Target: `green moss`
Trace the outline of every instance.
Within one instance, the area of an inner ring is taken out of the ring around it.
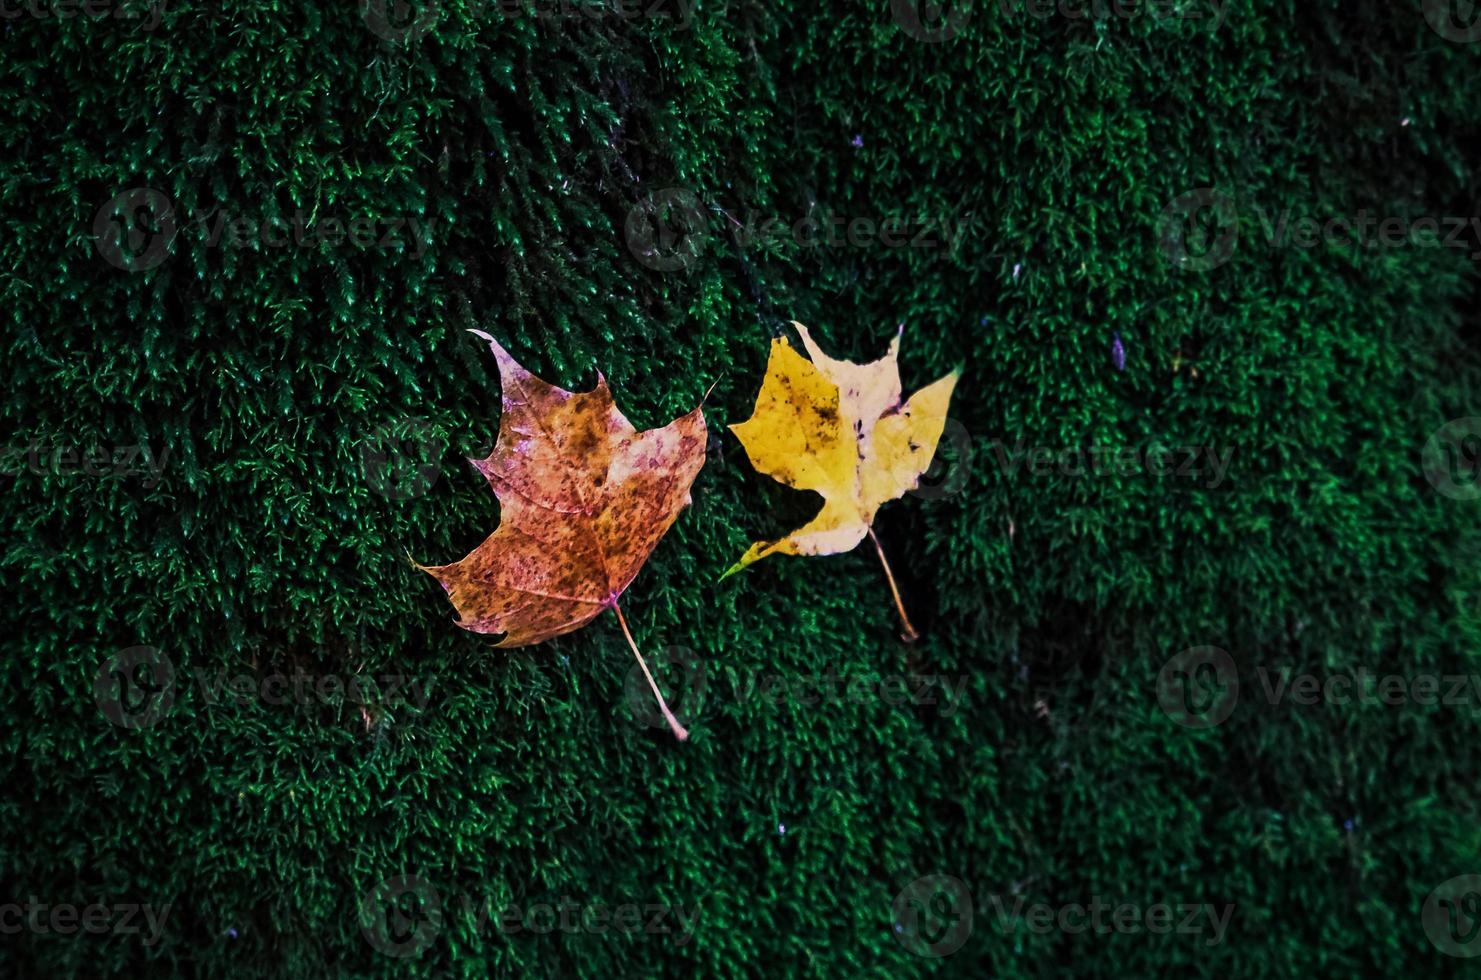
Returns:
[[[10,487],[4,495],[3,901],[170,904],[161,937],[8,935],[1,954],[20,975],[171,973],[230,976],[684,974],[780,968],[805,975],[1438,975],[1460,968],[1426,938],[1420,905],[1442,880],[1478,871],[1477,706],[1271,705],[1260,685],[1280,671],[1470,674],[1478,637],[1477,503],[1438,494],[1420,467],[1426,441],[1447,419],[1475,415],[1477,279],[1469,248],[1304,248],[1267,242],[1263,217],[1477,215],[1477,44],[1444,40],[1413,4],[1288,4],[1225,10],[1222,24],[1046,17],[979,1],[954,39],[925,44],[902,33],[888,6],[730,3],[661,16],[545,19],[446,2],[425,36],[385,41],[353,10],[170,4],[152,32],[123,18],[7,21],[1,255]],[[488,450],[498,418],[497,374],[468,327],[491,331],[536,373],[573,388],[604,372],[636,425],[659,425],[710,395],[711,453],[687,510],[627,595],[623,607],[696,733],[687,745],[633,719],[631,657],[611,616],[544,647],[505,653],[454,627],[445,597],[406,561],[458,559],[496,526],[497,502],[462,459]],[[724,426],[747,417],[772,337],[795,318],[840,356],[875,356],[901,322],[907,390],[965,363],[948,449],[962,492],[887,505],[877,522],[924,640],[904,648],[874,554],[772,560],[716,585],[749,540],[793,527],[815,504],[755,473]],[[1226,937],[1005,931],[995,902],[1234,903]],[[502,934],[472,909],[560,901],[698,908],[692,934]],[[1175,726],[1158,703],[1157,673],[1175,652],[1207,644],[1230,651],[1243,688],[1230,720],[1203,731]],[[115,269],[93,244],[97,212],[128,187],[167,195],[185,227],[152,269]],[[964,687],[955,707],[744,696],[759,677],[821,678],[827,674],[939,674]],[[157,725],[132,731],[111,724],[93,697],[99,667],[137,644],[158,648],[176,668],[175,705]],[[896,939],[896,894],[931,872],[958,877],[975,901],[973,930],[952,956],[922,959]],[[1218,484],[1133,472],[1011,469],[1013,451],[1205,446],[1231,456]],[[360,901],[395,875],[418,875],[438,891],[442,925],[414,960],[379,953],[360,931]],[[1205,186],[1229,195],[1240,235],[1228,262],[1200,271],[1169,263],[1158,220],[1169,200]],[[409,675],[427,699],[389,692],[211,699],[213,678],[295,671],[330,677]],[[661,188],[684,190],[659,218],[703,245],[682,269],[651,269],[626,231]],[[836,217],[924,226],[937,245],[810,244],[779,228]],[[21,463],[32,442],[57,449],[147,445],[161,473],[74,473],[70,457]],[[303,221],[373,219],[377,244],[268,244],[257,234]],[[379,238],[412,217],[426,234],[392,248]],[[702,702],[683,674],[685,656],[706,664]]]

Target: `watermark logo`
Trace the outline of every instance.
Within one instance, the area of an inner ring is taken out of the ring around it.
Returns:
[[[1422,918],[1425,932],[1429,939],[1441,952],[1454,957],[1467,958],[1481,955],[1481,875],[1471,874],[1451,878],[1433,890],[1423,903]]]
[[[1481,40],[1481,8],[1472,0],[1424,0],[1423,11],[1426,22],[1435,33],[1445,40],[1466,44]]]
[[[168,257],[178,226],[172,202],[164,193],[147,187],[139,187],[123,191],[104,204],[95,215],[93,225],[94,244],[98,253],[109,265],[126,272],[144,271],[157,267]]]
[[[685,188],[665,188],[651,193],[629,210],[626,217],[624,229],[628,249],[640,263],[655,271],[664,272],[678,271],[689,267],[703,254],[708,220],[697,195]]]
[[[915,879],[895,896],[892,907],[893,934],[906,949],[922,957],[935,958],[948,956],[958,951],[970,936],[973,928],[973,899],[967,887],[959,878],[942,874],[932,874]]]
[[[152,646],[135,646],[123,650],[103,663],[95,674],[94,695],[98,707],[110,722],[125,729],[139,729],[153,727],[166,718],[174,706],[176,677],[174,665],[168,656]]]
[[[363,17],[368,28],[378,37],[392,43],[415,43],[429,32],[439,19],[441,8],[436,0],[367,0],[363,6]]]
[[[917,498],[928,500],[938,500],[955,496],[965,488],[971,468],[973,456],[973,438],[964,425],[952,418],[946,418],[943,423],[942,433],[928,469],[914,487],[906,491]]]
[[[1235,663],[1227,652],[1217,647],[1199,646],[1182,651],[1167,661],[1158,674],[1157,691],[1158,699],[1164,713],[1177,724],[1190,729],[1205,729],[1218,725],[1229,717],[1238,702],[1239,684]]]
[[[408,417],[385,423],[362,438],[359,447],[362,474],[367,485],[376,492],[392,500],[407,500],[424,494],[433,487],[441,475],[441,460],[447,448],[447,440],[430,420],[422,417]]]
[[[910,38],[926,43],[939,43],[953,39],[961,33],[971,17],[972,10],[970,0],[890,0],[892,16],[899,29]]]
[[[1422,467],[1426,478],[1439,493],[1453,499],[1468,501],[1481,497],[1481,417],[1467,417],[1450,421],[1431,435],[1425,446],[1422,457]]]
[[[1213,187],[1201,187],[1175,197],[1162,209],[1158,225],[1158,239],[1164,256],[1174,267],[1196,272],[1208,271],[1226,263],[1233,255],[1239,240],[1238,214],[1233,198]]]
[[[649,658],[656,682],[674,694],[665,695],[673,715],[686,727],[701,714],[708,684],[708,664],[687,646],[670,645]],[[640,725],[650,728],[665,729],[669,727],[638,663],[634,662],[624,678],[623,697],[634,720]]]
[[[400,875],[382,881],[362,898],[359,915],[360,928],[367,942],[379,952],[397,958],[416,957],[430,947],[444,927],[441,897],[434,885],[415,875]]]

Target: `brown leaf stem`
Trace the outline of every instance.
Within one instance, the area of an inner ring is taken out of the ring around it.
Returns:
[[[882,547],[872,528],[869,528],[868,534],[875,548],[885,572],[895,605],[904,628],[902,639],[909,643],[914,642],[919,638],[919,634],[911,623],[905,610],[901,595]]]
[[[634,640],[620,607],[614,602],[611,607],[616,614],[625,637],[641,668],[654,694],[663,716],[678,740],[683,741],[688,739],[689,733],[678,721],[668,707],[641,653]]]

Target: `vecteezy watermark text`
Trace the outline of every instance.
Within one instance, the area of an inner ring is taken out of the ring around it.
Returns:
[[[1038,478],[1057,476],[1069,479],[1144,476],[1159,480],[1181,481],[1194,488],[1216,489],[1225,483],[1234,454],[1234,448],[1196,445],[1168,445],[1156,440],[1144,445],[1033,445],[1020,438],[1010,443],[1002,438],[977,439],[956,419],[946,418],[931,466],[909,494],[932,501],[957,495],[968,485],[976,460],[985,456],[1004,476]]]
[[[1021,895],[1010,899],[997,893],[988,896],[999,931],[1011,935],[1022,929],[1035,934],[1062,933],[1180,935],[1203,936],[1203,944],[1211,947],[1223,943],[1234,909],[1233,902],[1219,906],[1204,902],[1158,902],[1148,905],[1125,901],[1113,901],[1094,894],[1089,903],[1075,902],[1052,905],[1040,902],[1031,904]],[[947,957],[961,948],[972,935],[976,912],[971,891],[961,879],[946,874],[930,874],[912,880],[895,897],[892,909],[896,939],[909,950],[923,957]]]
[[[676,717],[686,721],[699,717],[707,697],[722,697],[728,703],[774,709],[783,707],[852,704],[885,704],[895,707],[906,706],[939,713],[943,717],[953,717],[965,702],[966,675],[841,673],[831,667],[824,674],[802,675],[712,669],[712,664],[687,647],[675,645],[660,649],[650,656],[651,667]],[[623,697],[634,720],[647,727],[667,728],[639,665],[634,663],[624,680]],[[720,683],[728,683],[727,691],[718,690]]]
[[[91,445],[55,445],[33,440],[25,445],[0,446],[0,474],[14,476],[24,473],[39,475],[103,477],[143,477],[142,485],[151,490],[159,483],[170,455],[169,446],[156,452],[146,443],[113,446]]]
[[[528,18],[542,22],[575,22],[605,24],[621,23],[628,24],[639,21],[668,21],[674,30],[687,30],[693,22],[693,3],[689,0],[544,0],[470,0],[462,7],[467,16],[479,20]],[[361,4],[366,25],[377,36],[391,43],[414,43],[434,29],[441,16],[441,4],[436,0],[366,0]]]
[[[63,902],[53,903],[41,901],[33,895],[24,903],[17,901],[0,903],[0,934],[15,935],[24,932],[70,936],[81,932],[94,935],[143,935],[142,944],[147,947],[155,945],[161,937],[172,903],[166,902],[158,906],[147,903],[97,901],[81,904]]]
[[[181,215],[167,194],[145,186],[123,191],[98,208],[92,227],[96,251],[109,264],[123,271],[143,271],[157,267],[169,257],[178,239],[187,232],[198,238],[206,248],[242,249],[335,248],[347,244],[361,251],[376,249],[409,253],[419,259],[429,244],[437,219],[421,215],[322,214],[297,208],[290,215],[245,213],[223,206]]]
[[[361,705],[375,704],[386,705],[409,704],[423,710],[430,699],[435,679],[396,674],[366,675],[304,672],[253,674],[195,668],[191,672],[206,703],[214,705],[230,698],[240,705],[255,701],[270,705],[346,702]]]
[[[1155,935],[1207,935],[1204,946],[1217,946],[1223,941],[1234,909],[1233,902],[1217,906],[1210,903],[1156,903],[1144,906],[1137,903],[1108,901],[1096,894],[1088,904],[1073,902],[1056,906],[1040,903],[1025,906],[1025,899],[1020,896],[1009,902],[996,893],[990,897],[999,929],[1009,935],[1022,927],[1033,933],[1042,935],[1057,931],[1068,934],[1092,933],[1100,935],[1149,933]]]
[[[430,701],[437,678],[387,673],[377,674],[313,672],[295,668],[289,672],[233,672],[222,669],[194,668],[191,673],[203,703],[208,706],[257,703],[274,706],[342,703],[363,708],[394,708],[408,705],[422,711]],[[130,729],[151,728],[167,718],[182,693],[173,659],[153,646],[136,646],[125,649],[104,661],[94,676],[94,700],[105,717],[119,727]]]
[[[676,946],[683,946],[691,940],[701,912],[700,905],[673,905],[661,902],[578,900],[564,895],[552,901],[501,901],[489,895],[479,895],[476,889],[462,889],[458,897],[462,914],[477,936],[553,933],[603,935],[614,933],[672,937]],[[443,929],[445,919],[443,893],[429,878],[416,875],[399,875],[380,882],[363,895],[358,909],[362,934],[372,947],[386,955],[402,958],[417,956],[431,946]]]
[[[15,21],[25,18],[36,20],[68,20],[80,17],[94,21],[105,20],[142,21],[138,29],[150,33],[158,27],[166,11],[166,0],[154,0],[148,4],[115,0],[0,0],[0,22]]]
[[[623,228],[628,249],[639,262],[655,271],[668,272],[689,268],[697,262],[712,239],[727,235],[742,249],[772,249],[791,244],[802,248],[915,249],[957,251],[972,219],[943,214],[902,213],[867,215],[847,215],[816,208],[801,216],[753,215],[738,219],[720,207],[705,207],[695,193],[685,188],[667,188],[651,192],[628,211]]]
[[[1481,706],[1481,675],[1467,673],[1409,672],[1375,672],[1364,666],[1321,673],[1258,664],[1252,669],[1257,682],[1254,693],[1269,706],[1295,705],[1303,708],[1320,706],[1343,707],[1350,705],[1400,707],[1409,705],[1444,708]],[[1226,650],[1209,645],[1182,650],[1162,665],[1157,678],[1157,696],[1164,713],[1180,726],[1195,729],[1211,728],[1232,716],[1243,689],[1234,659]]]
[[[752,702],[774,707],[790,704],[806,706],[848,703],[855,704],[882,703],[894,706],[905,705],[938,708],[942,717],[952,717],[961,705],[968,678],[964,675],[953,678],[943,675],[881,675],[865,673],[840,675],[831,668],[822,675],[754,674],[737,674],[734,678],[734,701],[743,705]]]
[[[492,13],[510,19],[526,17],[542,21],[580,21],[600,23],[623,22],[634,22],[646,20],[669,21],[675,30],[686,30],[691,26],[693,19],[693,4],[687,0],[483,0]]]
[[[1074,21],[1089,20],[1100,22],[1149,18],[1160,25],[1171,23],[1209,24],[1209,31],[1215,31],[1223,21],[1226,3],[1218,0],[1071,0],[993,0],[984,7],[994,6],[1002,18],[1028,17],[1041,21],[1057,18]],[[960,34],[970,23],[974,5],[973,0],[890,0],[892,17],[902,33],[915,40],[930,43],[949,41]]]
[[[1466,251],[1472,260],[1481,259],[1481,216],[1383,215],[1360,207],[1350,214],[1330,213],[1298,213],[1289,208],[1271,210],[1255,205],[1241,211],[1233,195],[1213,187],[1202,187],[1176,196],[1163,208],[1157,224],[1159,245],[1166,261],[1178,268],[1201,273],[1220,266],[1231,260],[1242,237],[1254,230],[1269,248],[1319,248],[1365,250],[1407,247],[1431,248],[1440,247]]]
[[[511,935],[525,932],[540,935],[558,932],[569,935],[574,934],[639,933],[647,935],[676,935],[676,945],[682,946],[690,940],[701,907],[674,906],[658,903],[618,902],[580,902],[564,896],[554,902],[508,903],[496,909],[491,900],[477,901],[464,896],[464,906],[468,911],[479,934],[496,933]]]
[[[1233,456],[1233,447],[1179,446],[1171,447],[1155,443],[1147,447],[1131,446],[1028,447],[1022,439],[1010,446],[997,438],[990,443],[993,458],[1002,472],[1013,475],[1021,469],[1032,478],[1053,474],[1070,477],[1111,475],[1129,477],[1143,474],[1158,478],[1182,479],[1200,483],[1208,489],[1214,489],[1222,484]]]

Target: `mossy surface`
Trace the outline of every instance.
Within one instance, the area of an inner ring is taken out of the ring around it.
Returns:
[[[1440,492],[1423,467],[1426,442],[1450,420],[1478,415],[1476,231],[1453,247],[1298,245],[1302,219],[1481,215],[1481,44],[1441,36],[1415,2],[1229,4],[1218,22],[1137,15],[1077,18],[978,0],[946,41],[912,39],[896,4],[730,3],[611,9],[442,4],[377,19],[346,5],[171,3],[151,19],[23,16],[4,22],[0,264],[6,453],[0,814],[5,902],[169,905],[158,939],[23,929],[0,942],[5,972],[28,976],[728,975],[773,970],[811,976],[1457,976],[1467,963],[1435,949],[1421,915],[1427,895],[1453,876],[1481,873],[1477,692],[1460,704],[1300,703],[1266,693],[1283,675],[1473,675],[1481,607],[1481,501]],[[437,584],[408,564],[459,559],[496,526],[497,501],[464,460],[490,448],[500,409],[494,361],[466,328],[488,330],[535,373],[574,390],[603,372],[635,425],[661,425],[709,395],[710,453],[686,510],[623,601],[629,621],[694,734],[687,745],[641,720],[648,696],[613,617],[538,648],[505,652],[456,627]],[[797,527],[817,503],[754,472],[725,425],[747,418],[772,338],[795,318],[838,356],[877,357],[901,323],[906,391],[964,365],[934,492],[885,506],[876,525],[923,640],[906,647],[873,549],[819,559],[772,558],[717,584],[750,541]],[[1114,904],[1233,905],[1225,934],[1033,929],[1011,911]],[[1221,725],[1184,728],[1165,711],[1158,674],[1179,650],[1227,650],[1240,697]],[[143,645],[175,669],[170,709],[130,729],[100,710],[95,681],[121,651]],[[852,679],[938,676],[961,692],[949,705],[912,704]],[[596,931],[594,909],[628,904],[674,909],[658,926]],[[1221,473],[1157,474],[1146,455],[1162,446],[1228,461]],[[910,882],[928,874],[957,878],[956,908],[910,909]],[[366,938],[364,905],[424,949],[397,957]],[[954,953],[922,957],[918,940],[965,911],[975,912]],[[499,928],[500,909],[555,908],[555,928]],[[127,189],[135,238],[121,243],[112,202]],[[312,237],[361,217],[370,242]],[[287,695],[267,680],[299,671],[321,686]],[[164,198],[179,228],[167,237],[144,210]],[[382,881],[423,882],[419,903]],[[347,677],[402,678],[349,690]]]

